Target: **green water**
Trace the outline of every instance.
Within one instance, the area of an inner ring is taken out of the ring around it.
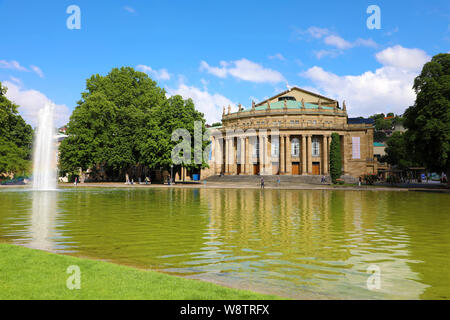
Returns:
[[[450,299],[450,195],[444,194],[409,192],[358,191],[228,189],[158,188],[115,189],[105,188],[72,188],[51,192],[34,192],[21,189],[0,189],[0,241],[93,258],[205,280],[229,286],[276,294],[294,298],[417,299]],[[369,290],[366,283],[370,275],[366,270],[371,266],[379,267],[381,277],[380,288]]]

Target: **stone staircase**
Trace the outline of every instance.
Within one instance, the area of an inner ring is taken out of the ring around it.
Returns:
[[[206,181],[209,182],[232,183],[259,184],[260,182],[261,176],[257,176],[253,175],[249,176],[245,175],[226,175],[222,176],[216,175],[216,176],[207,177]],[[322,176],[302,176],[280,175],[280,183],[284,185],[311,184],[316,184],[320,185],[321,183]],[[277,175],[263,175],[264,179],[265,185],[277,185]],[[326,176],[326,182],[328,185],[331,181],[329,176]]]

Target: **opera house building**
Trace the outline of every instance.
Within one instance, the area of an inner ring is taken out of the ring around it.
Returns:
[[[367,173],[376,173],[377,163],[374,159],[373,144],[374,125],[372,119],[348,118],[345,101],[340,106],[338,101],[295,87],[294,87],[273,97],[244,109],[240,104],[238,112],[232,112],[230,107],[223,111],[221,127],[213,128],[211,136],[212,144],[209,168],[201,175],[329,175],[329,168],[331,133],[338,133],[340,137],[343,176],[356,178]]]

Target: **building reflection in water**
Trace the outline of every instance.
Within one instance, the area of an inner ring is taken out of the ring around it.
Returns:
[[[403,226],[391,224],[384,194],[342,191],[264,190],[202,190],[202,196],[209,200],[210,220],[205,232],[204,275],[199,277],[229,285],[234,281],[238,287],[251,288],[267,285],[285,289],[279,293],[294,296],[310,291],[325,296],[332,292],[331,296],[371,298],[389,297],[419,298],[427,286],[419,282],[420,276],[410,268],[414,262],[409,249],[410,238]],[[368,277],[367,268],[374,264],[380,267],[382,275],[382,288],[376,292],[368,290],[366,285]],[[212,262],[211,257],[217,258]]]

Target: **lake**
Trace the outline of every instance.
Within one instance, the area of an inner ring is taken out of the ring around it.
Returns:
[[[97,259],[209,281],[228,286],[302,299],[450,299],[450,194],[401,191],[286,190],[270,189],[156,188],[83,188],[64,188],[51,192],[38,192],[25,189],[0,188],[0,241],[61,253]],[[380,280],[375,288],[371,284],[375,278]]]

